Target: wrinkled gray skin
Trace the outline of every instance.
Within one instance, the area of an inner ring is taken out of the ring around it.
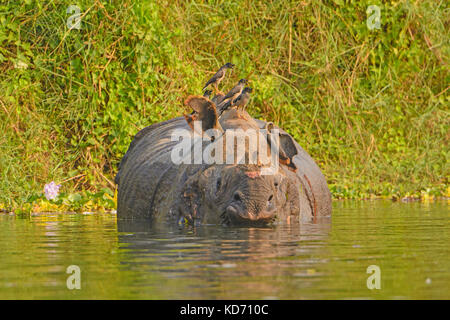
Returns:
[[[171,221],[177,223],[187,221],[194,224],[203,223],[236,224],[241,225],[264,224],[277,220],[290,220],[296,217],[304,220],[331,215],[331,196],[324,177],[312,158],[286,133],[280,129],[283,134],[294,142],[296,149],[293,161],[298,169],[296,173],[281,164],[278,172],[274,175],[250,176],[246,173],[256,171],[256,165],[214,165],[174,164],[171,160],[171,150],[179,141],[171,141],[171,132],[180,128],[191,130],[184,118],[180,117],[144,128],[135,137],[121,163],[115,181],[118,186],[118,219],[151,219],[155,221]],[[223,129],[238,128],[245,130],[249,128],[265,128],[266,122],[253,119],[244,111],[245,117],[239,118],[235,110],[229,110],[219,120]],[[282,147],[285,140],[281,138]]]

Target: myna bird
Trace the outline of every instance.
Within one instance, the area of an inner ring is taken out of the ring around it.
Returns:
[[[220,110],[219,114],[220,116],[223,112],[231,107],[237,107],[238,111],[240,109],[245,112],[245,108],[250,98],[250,94],[253,90],[249,87],[245,87],[242,92],[237,98],[233,100],[229,100],[224,104]],[[241,118],[239,114],[238,113],[238,117]]]
[[[232,88],[225,96],[223,99],[223,101],[225,101],[229,99],[233,100],[235,99],[241,94],[244,87],[248,82],[248,80],[246,79],[240,79],[237,85]]]
[[[239,80],[238,84],[233,87],[223,98],[221,103],[217,106],[220,110],[229,102],[233,103],[233,100],[237,98],[242,92],[242,90],[248,82],[248,80],[246,79],[242,79],[240,80]]]
[[[241,108],[242,111],[245,111],[245,108],[247,104],[250,99],[250,94],[253,90],[253,89],[249,87],[245,87],[241,94],[235,99],[232,101],[228,101],[220,110],[220,114],[221,114],[226,110],[231,107],[237,107],[238,111]],[[238,118],[241,118],[240,114],[238,112]]]
[[[245,79],[241,79],[236,86],[231,89],[223,98],[220,104],[218,104],[218,109],[219,109],[221,113],[225,110],[229,108],[232,104],[234,100],[235,99],[241,94],[244,87],[248,82],[249,81]]]
[[[236,106],[238,109],[241,108],[243,112],[250,98],[250,94],[253,90],[249,87],[245,87],[242,92],[237,98],[233,100],[232,105]]]
[[[231,63],[227,63],[221,67],[205,85],[202,90],[204,90],[210,85],[212,85],[214,87],[215,91],[215,93],[219,92],[218,87],[218,86],[223,79],[224,79],[226,72],[227,69],[232,69],[234,66],[235,65]]]
[[[219,115],[220,115],[226,110],[232,107],[235,107],[242,108],[243,112],[245,109],[245,107],[250,99],[250,94],[253,90],[253,89],[249,87],[245,87],[241,94],[235,99],[233,100],[229,100],[222,105],[219,111]]]

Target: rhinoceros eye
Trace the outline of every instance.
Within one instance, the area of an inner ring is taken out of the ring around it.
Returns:
[[[220,177],[217,181],[216,186],[216,190],[220,189],[221,185],[221,179]]]

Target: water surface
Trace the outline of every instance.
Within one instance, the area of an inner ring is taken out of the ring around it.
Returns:
[[[387,201],[334,202],[333,218],[316,222],[291,225],[282,224],[266,228],[243,228],[215,226],[187,227],[153,226],[143,223],[117,223],[115,214],[40,214],[25,218],[0,214],[0,299],[271,299],[450,299],[450,213],[448,202],[426,203],[395,203]],[[78,265],[81,271],[81,290],[68,290],[66,268],[71,265]],[[376,264],[381,270],[381,290],[367,288],[367,267]]]

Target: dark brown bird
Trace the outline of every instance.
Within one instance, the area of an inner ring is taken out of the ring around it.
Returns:
[[[233,100],[235,99],[241,94],[244,87],[248,82],[249,81],[245,79],[241,79],[236,86],[233,87],[223,98],[220,104],[218,104],[218,110],[222,110],[226,104],[227,106],[230,101],[232,105]]]
[[[237,98],[233,100],[232,105],[237,107],[238,109],[241,108],[243,112],[244,111],[246,106],[247,105],[250,98],[250,93],[252,93],[253,89],[249,87],[245,87],[242,92]]]
[[[220,113],[220,114],[231,106],[233,105],[233,101],[242,93],[244,87],[248,82],[249,81],[245,79],[241,79],[236,86],[232,88],[222,100],[220,104],[217,106]]]
[[[214,87],[215,91],[215,93],[219,92],[218,87],[218,86],[223,79],[225,78],[226,70],[228,69],[232,69],[235,65],[231,63],[227,63],[224,65],[214,74],[212,78],[210,78],[203,88],[202,90],[204,90],[210,85],[212,85]]]

